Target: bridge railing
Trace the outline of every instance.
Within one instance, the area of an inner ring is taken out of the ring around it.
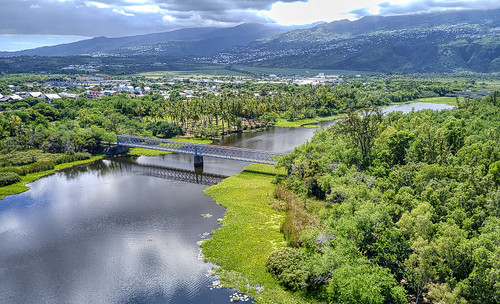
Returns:
[[[269,164],[276,164],[279,159],[286,154],[268,151],[214,145],[190,143],[179,141],[128,135],[117,135],[117,145],[120,146],[135,147],[173,152],[198,156],[202,156],[242,161]]]

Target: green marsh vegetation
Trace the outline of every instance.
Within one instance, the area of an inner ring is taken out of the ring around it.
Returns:
[[[233,287],[255,299],[260,303],[309,303],[288,292],[282,287],[278,283],[266,269],[266,259],[272,252],[286,247],[286,243],[279,229],[285,217],[284,212],[273,209],[269,203],[273,198],[275,185],[272,183],[276,175],[285,173],[281,170],[277,170],[271,166],[252,164],[243,171],[206,190],[205,194],[212,197],[216,202],[227,208],[221,227],[213,232],[213,237],[205,241],[202,246],[204,255],[206,260],[221,266],[216,272],[220,277],[224,287]]]

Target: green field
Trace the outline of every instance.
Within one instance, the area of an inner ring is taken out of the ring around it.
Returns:
[[[363,76],[371,76],[376,74],[376,73],[364,71],[339,70],[321,69],[306,69],[284,68],[271,68],[257,67],[238,65],[229,67],[224,65],[207,65],[199,68],[190,70],[168,71],[157,71],[140,73],[137,75],[149,78],[174,77],[206,78],[229,77],[243,78],[268,76],[272,74],[279,75],[292,76],[296,75],[303,76],[316,76],[320,73],[324,73],[326,75],[342,75],[350,77],[357,75]]]
[[[328,121],[336,119],[342,116],[343,115],[332,115],[332,116],[303,119],[291,121],[289,121],[285,119],[278,119],[278,120],[274,126],[281,127],[295,128],[297,127],[316,128],[318,123],[324,121]]]
[[[447,104],[453,106],[457,106],[456,98],[454,97],[433,97],[429,98],[424,98],[416,99],[405,103],[413,103],[417,102],[428,103]],[[395,104],[402,104],[400,103],[392,103]],[[463,100],[463,98],[460,98],[460,100]]]

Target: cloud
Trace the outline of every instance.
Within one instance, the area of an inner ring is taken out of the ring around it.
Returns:
[[[0,35],[62,35],[85,36],[103,36],[114,37],[165,31],[186,27],[221,26],[232,26],[247,22],[290,24],[306,24],[321,21],[331,21],[348,18],[353,19],[368,15],[389,15],[449,9],[500,8],[500,1],[496,0],[355,0],[343,1],[321,0],[155,0],[0,0],[2,7],[0,11]]]
[[[131,13],[127,13],[123,10],[115,9],[112,10],[113,13],[122,15],[132,17],[130,16],[135,16],[135,15]]]

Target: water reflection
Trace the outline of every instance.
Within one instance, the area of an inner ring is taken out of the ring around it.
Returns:
[[[211,290],[207,287],[213,279],[205,276],[211,266],[198,258],[200,236],[218,227],[217,219],[223,217],[224,209],[202,194],[206,186],[153,177],[131,172],[124,174],[120,167],[135,165],[113,160],[94,163],[90,166],[76,167],[39,180],[31,185],[31,190],[22,194],[5,198],[0,207],[0,302],[5,303],[170,303],[229,303],[230,290]],[[211,218],[204,218],[200,214],[212,214]]]

